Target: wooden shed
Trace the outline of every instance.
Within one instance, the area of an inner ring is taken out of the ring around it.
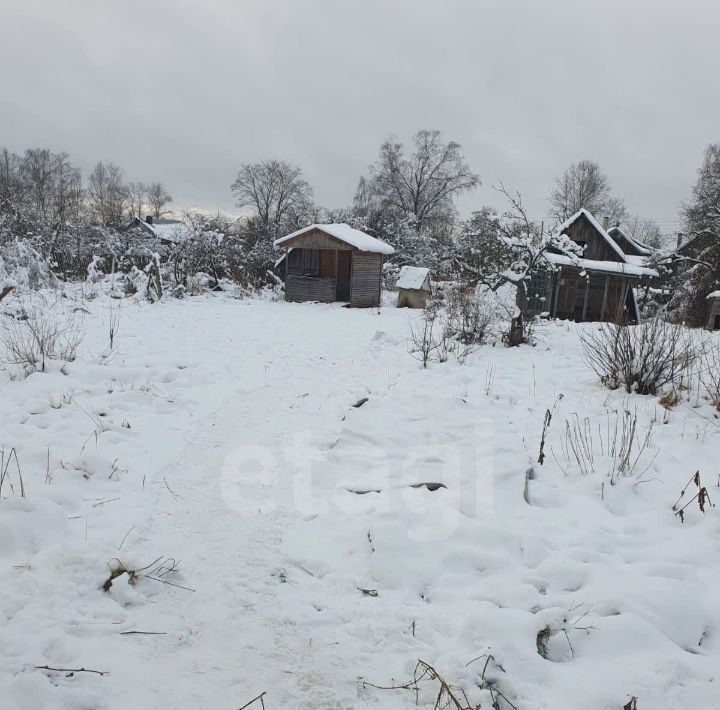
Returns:
[[[708,310],[708,320],[706,326],[708,330],[720,330],[720,289],[711,293],[707,296]]]
[[[534,276],[530,283],[529,301],[531,313],[547,312],[552,317],[581,321],[625,320],[629,322],[638,322],[639,316],[633,288],[658,275],[653,269],[630,262],[621,248],[592,215],[586,209],[582,209],[559,227],[558,232],[565,235],[582,248],[582,256],[555,250],[544,255],[551,268]]]
[[[397,307],[424,308],[427,302],[427,298],[431,293],[431,285],[429,272],[429,268],[410,266],[403,266],[400,271],[396,285],[398,293]]]
[[[384,256],[394,253],[393,247],[361,231],[342,224],[314,224],[274,241],[274,245],[286,250],[285,260],[285,300],[292,301],[347,302],[354,307],[365,307],[378,306],[380,302]]]

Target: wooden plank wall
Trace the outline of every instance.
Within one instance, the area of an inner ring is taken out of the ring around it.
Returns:
[[[618,255],[598,233],[589,221],[583,216],[574,222],[565,232],[573,241],[584,241],[587,245],[583,255],[586,259],[617,262],[621,261]]]
[[[319,276],[322,278],[336,278],[335,270],[336,250],[332,249],[319,249]]]
[[[289,243],[284,244],[283,246],[304,248],[313,249],[346,249],[350,248],[347,244],[319,230],[315,229],[294,239]]]
[[[336,294],[336,283],[335,279],[308,277],[288,274],[285,285],[285,300],[299,302],[306,301],[334,302]]]
[[[359,251],[353,251],[352,258],[351,297],[351,307],[365,307],[378,306],[380,302],[381,279],[383,259],[382,254]]]

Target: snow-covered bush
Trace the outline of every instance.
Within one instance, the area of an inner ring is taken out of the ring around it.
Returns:
[[[603,384],[612,390],[623,386],[626,391],[641,394],[657,394],[665,388],[676,388],[686,384],[686,377],[690,367],[698,357],[698,346],[690,331],[683,326],[657,318],[633,326],[613,323],[605,323],[579,334],[585,360],[598,376]]]
[[[3,347],[2,358],[8,364],[22,367],[28,373],[38,370],[45,372],[47,360],[61,360],[67,362],[74,360],[83,337],[83,331],[75,319],[56,320],[48,310],[38,307],[23,311],[20,319],[12,319],[1,336]]]
[[[16,239],[0,248],[0,285],[9,284],[21,288],[35,290],[48,287],[53,287],[57,285],[57,280],[53,274],[48,263],[36,249],[27,241]]]
[[[442,310],[438,301],[430,300],[423,311],[422,316],[419,322],[410,321],[410,334],[409,353],[419,361],[425,369],[431,361],[443,362],[447,360],[449,349],[449,334],[443,322]]]
[[[496,297],[488,291],[459,284],[446,289],[445,298],[447,323],[446,327],[451,338],[466,349],[481,345],[494,335],[501,319],[501,315]]]

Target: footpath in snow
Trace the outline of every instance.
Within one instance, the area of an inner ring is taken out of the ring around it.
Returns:
[[[483,347],[462,365],[452,361],[423,370],[407,353],[408,311],[347,310],[336,305],[288,304],[209,296],[152,305],[98,298],[84,304],[81,358],[1,385],[0,444],[17,450],[26,496],[4,486],[0,507],[0,707],[9,709],[238,708],[264,690],[266,708],[414,708],[413,692],[372,688],[406,683],[420,658],[486,708],[499,690],[499,708],[619,708],[635,695],[640,708],[720,708],[717,683],[720,562],[717,511],[690,509],[683,525],[671,511],[678,493],[697,469],[716,491],[720,431],[710,406],[696,398],[668,411],[654,399],[603,390],[579,355],[576,325],[550,324],[540,329],[536,348]],[[581,473],[563,456],[566,422],[590,426],[598,441],[627,411],[650,437],[635,473],[609,486],[607,456],[596,454],[594,470]],[[104,359],[108,322],[121,309],[116,351]],[[536,463],[546,410],[552,411],[544,466]],[[135,585],[122,573],[105,592],[101,585],[119,566],[139,571]],[[429,684],[419,696],[420,706],[432,707],[437,694]],[[48,671],[37,667],[96,669],[106,674]]]

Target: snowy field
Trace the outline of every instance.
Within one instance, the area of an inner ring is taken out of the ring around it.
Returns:
[[[668,411],[654,398],[603,389],[579,353],[579,326],[554,322],[538,328],[536,347],[484,346],[464,362],[433,363],[426,371],[408,353],[408,310],[360,310],[209,295],[151,305],[130,299],[75,300],[46,294],[43,308],[59,317],[73,313],[85,335],[76,360],[23,377],[16,366],[0,371],[0,436],[6,471],[0,503],[0,708],[16,710],[153,710],[157,708],[235,710],[263,692],[266,709],[433,708],[438,682],[421,683],[421,693],[376,688],[407,684],[419,659],[427,662],[473,706],[537,710],[620,709],[635,696],[638,710],[720,708],[720,545],[718,509],[689,505],[682,523],[671,507],[697,469],[713,500],[720,480],[720,419],[696,391]],[[609,451],[635,419],[637,441],[625,471]],[[593,449],[580,466],[571,446],[576,431]],[[550,409],[543,466],[538,463],[544,419]],[[113,351],[109,352],[108,324],[119,323]],[[6,312],[18,305],[11,297],[1,304]]]

